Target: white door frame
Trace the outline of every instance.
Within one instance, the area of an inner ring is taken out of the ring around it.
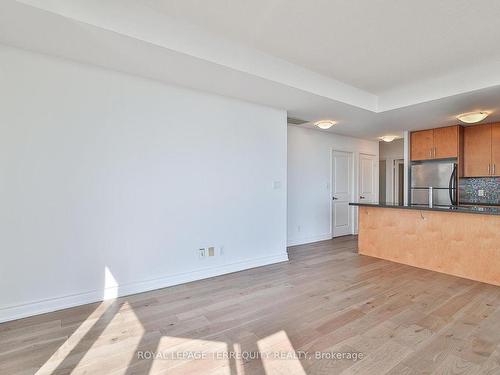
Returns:
[[[393,160],[393,177],[392,181],[393,189],[393,203],[395,203],[396,205],[399,195],[399,165],[403,165],[404,167],[404,160],[402,159],[397,159]],[[403,188],[404,190],[404,185]]]
[[[356,186],[356,173],[355,175],[356,168],[355,168],[357,157],[356,159],[354,151],[336,148],[332,148],[330,151],[330,187],[329,191],[330,213],[330,224],[331,236],[333,239],[334,232],[333,207],[333,169],[333,158],[334,152],[341,152],[345,153],[350,154],[351,163],[350,164],[349,176],[351,189],[351,194],[350,198],[351,202],[355,202]],[[356,230],[353,207],[350,206],[351,234],[355,234]]]

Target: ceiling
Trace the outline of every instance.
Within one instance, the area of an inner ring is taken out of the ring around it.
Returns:
[[[339,123],[328,131],[340,134],[369,139],[388,134],[400,134],[404,131],[457,124],[456,114],[486,109],[493,114],[485,121],[500,120],[500,59],[496,55],[500,41],[500,34],[494,30],[499,13],[500,3],[486,0],[396,1],[372,1],[240,0],[182,1],[160,0],[3,0],[0,4],[0,43],[11,46],[155,80],[287,110],[289,116],[311,121],[301,126],[313,127],[312,122],[321,119],[334,119]]]
[[[498,23],[500,16],[500,2],[496,0],[380,0],[370,1],[322,0],[318,1],[302,0],[144,0],[150,7],[169,16],[189,22],[211,32],[217,33],[236,41],[367,91],[376,94],[439,76],[453,70],[469,68],[483,62],[500,59]]]

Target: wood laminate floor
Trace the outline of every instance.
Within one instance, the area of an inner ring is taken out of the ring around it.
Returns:
[[[356,237],[344,237],[338,239],[289,248],[290,261],[101,303],[92,304],[11,322],[0,324],[0,374],[246,374],[468,374],[500,374],[500,288],[356,254]],[[346,359],[355,355],[362,356],[361,360]],[[331,359],[333,355],[344,355],[344,359]],[[146,359],[151,354],[156,354],[156,359]]]

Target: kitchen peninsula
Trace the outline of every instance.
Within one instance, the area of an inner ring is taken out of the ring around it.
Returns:
[[[413,205],[401,206],[386,204],[350,203],[354,206],[359,206],[359,253],[408,265],[470,279],[500,286],[500,209],[492,207],[436,207],[432,208]]]

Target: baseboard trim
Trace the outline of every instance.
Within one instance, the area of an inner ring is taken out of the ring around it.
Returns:
[[[96,290],[70,295],[31,302],[19,305],[0,308],[0,323],[10,321],[78,306],[102,301],[109,298],[104,297],[110,295],[121,297],[168,287],[185,283],[204,279],[272,264],[288,261],[288,253],[274,255],[256,258],[208,268],[158,278],[125,284],[103,290]]]
[[[288,241],[287,246],[295,246],[300,245],[307,244],[320,241],[328,240],[332,238],[332,233],[328,233],[326,234],[316,236],[301,238],[293,239]]]

